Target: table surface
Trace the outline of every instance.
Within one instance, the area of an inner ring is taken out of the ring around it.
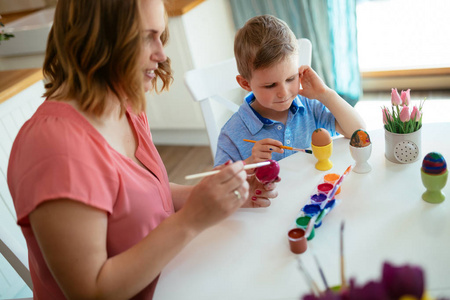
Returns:
[[[299,256],[320,289],[324,287],[313,259],[313,253],[317,256],[330,286],[340,284],[339,235],[341,221],[345,221],[344,242],[346,279],[355,278],[357,284],[380,279],[383,262],[387,261],[396,265],[411,264],[421,266],[425,272],[427,289],[435,296],[450,296],[450,182],[442,189],[448,198],[440,204],[430,204],[422,200],[421,196],[425,189],[421,181],[420,170],[423,157],[431,151],[439,152],[448,160],[450,156],[450,123],[431,123],[423,125],[421,159],[411,164],[394,164],[384,157],[384,131],[380,129],[369,132],[373,147],[369,161],[373,170],[365,175],[351,171],[342,183],[341,193],[335,197],[340,202],[323,220],[322,226],[317,228],[314,239],[308,242],[308,250]],[[313,155],[298,153],[280,161],[282,181],[278,185],[279,195],[268,208],[254,209],[241,209],[221,223],[205,231],[191,243],[163,270],[153,299],[297,299],[310,291],[298,266],[297,255],[290,252],[287,233],[294,225],[295,219],[325,174],[332,172],[342,174],[348,166],[355,164],[349,152],[349,140],[342,138],[333,139],[332,170],[319,171],[314,168],[316,160]]]

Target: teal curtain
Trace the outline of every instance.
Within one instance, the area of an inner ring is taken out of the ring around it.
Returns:
[[[330,88],[334,90],[353,106],[357,103],[361,94],[361,81],[358,62],[356,28],[356,0],[230,0],[234,21],[236,28],[242,27],[247,20],[254,16],[265,14],[271,14],[285,21],[293,31],[297,38],[308,38],[312,43],[312,67]]]

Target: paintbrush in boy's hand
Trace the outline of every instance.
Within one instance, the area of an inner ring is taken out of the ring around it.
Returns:
[[[312,154],[312,150],[304,149],[295,148],[287,146],[281,145],[283,146],[276,146],[283,149],[291,150],[311,154]],[[247,139],[243,139],[243,141],[254,143],[256,143],[256,141]]]

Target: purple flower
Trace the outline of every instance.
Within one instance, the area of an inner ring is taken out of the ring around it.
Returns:
[[[348,286],[345,290],[335,291],[327,291],[318,296],[311,294],[303,296],[302,300],[358,300],[362,299],[367,300],[397,300],[404,296],[410,296],[416,299],[422,299],[425,287],[424,276],[423,270],[419,267],[408,265],[397,267],[386,262],[383,265],[382,276],[381,280],[370,281],[363,285],[356,285],[356,282],[354,278],[350,278]]]
[[[409,121],[410,119],[410,115],[409,108],[408,106],[404,106],[400,112],[400,121],[405,122]]]
[[[404,92],[402,89],[401,94],[402,105],[404,106],[408,106],[410,102],[410,89],[409,89],[405,91]]]
[[[355,286],[351,280],[350,282],[350,288],[347,292],[345,299],[348,300],[358,300],[362,299],[369,300],[390,300],[390,298],[381,282],[370,281],[363,286],[359,287]]]
[[[391,101],[393,106],[397,106],[401,104],[402,102],[402,100],[396,88],[392,88],[391,93]]]
[[[331,291],[328,291],[323,294],[322,294],[318,297],[317,297],[314,295],[307,295],[303,296],[303,300],[340,300],[343,298],[338,294],[340,293],[335,293]]]
[[[419,121],[421,117],[421,113],[419,109],[418,110],[417,106],[414,106],[411,113],[411,119],[415,121]]]
[[[384,263],[382,273],[382,283],[385,289],[391,298],[395,299],[399,299],[402,295],[409,295],[413,296],[418,299],[421,299],[424,292],[424,274],[421,268],[414,266],[409,265],[405,265],[400,267],[396,267],[388,263]]]

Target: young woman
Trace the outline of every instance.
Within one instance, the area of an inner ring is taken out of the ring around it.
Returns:
[[[197,186],[182,186],[170,183],[162,162],[153,144],[145,112],[145,99],[144,92],[156,88],[158,78],[162,83],[161,90],[168,87],[172,78],[170,64],[162,49],[168,38],[165,8],[162,0],[58,0],[54,22],[49,36],[44,71],[46,82],[46,100],[18,134],[12,149],[8,171],[8,182],[21,228],[26,238],[35,299],[131,299],[151,299],[161,270],[188,243],[205,229],[224,219],[241,206],[268,206],[271,198],[275,197],[274,185],[258,186],[253,179],[249,182],[241,161],[220,166],[218,174],[204,179]]]

